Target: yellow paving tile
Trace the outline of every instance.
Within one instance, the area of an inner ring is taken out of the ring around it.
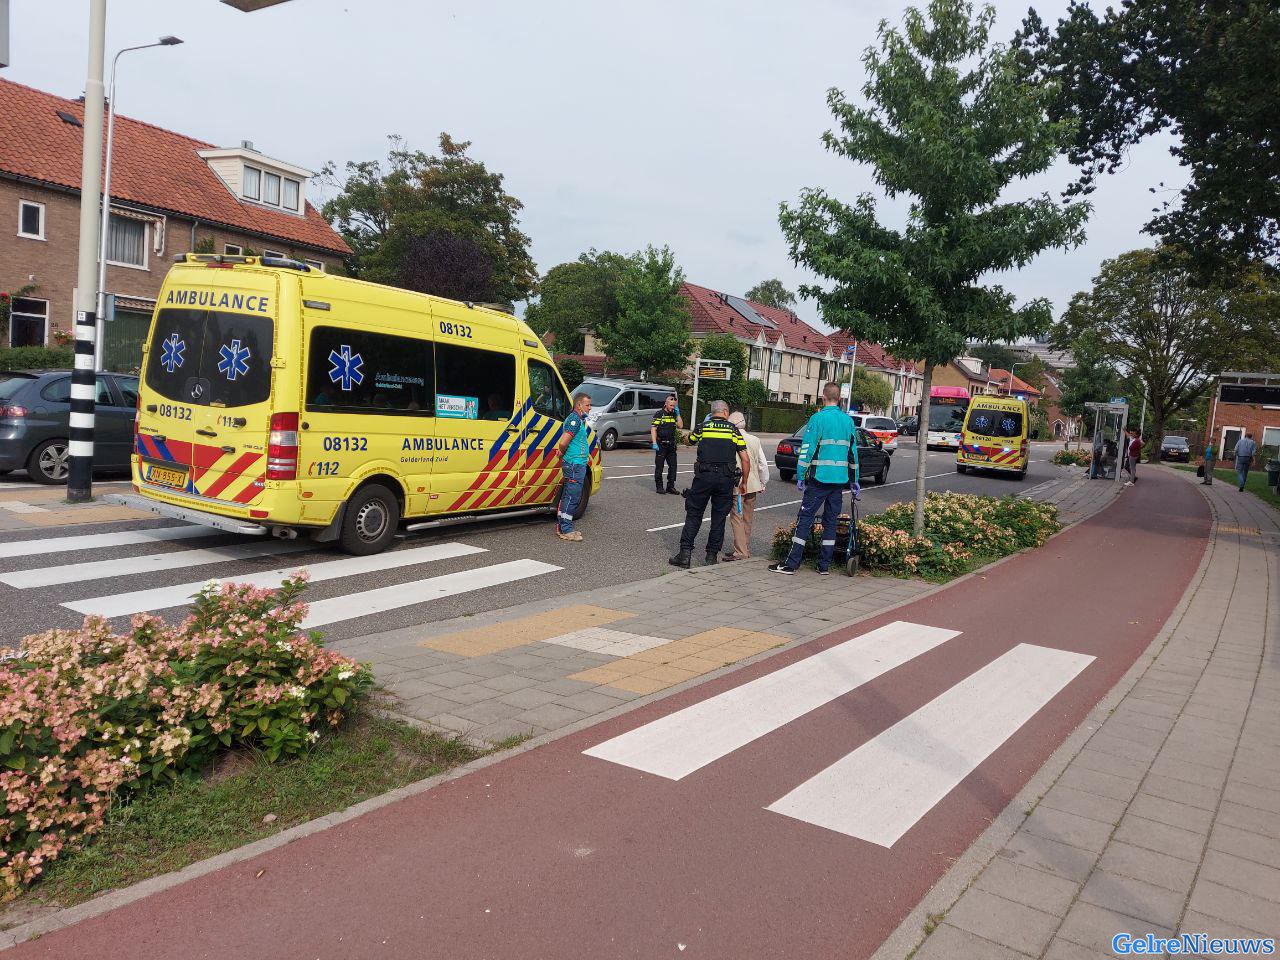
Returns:
[[[688,670],[696,674],[702,674],[718,669],[725,664],[716,659],[710,659],[700,656],[689,656],[671,662],[670,666],[679,669]]]
[[[700,674],[691,670],[681,669],[668,665],[659,667],[637,674],[637,678],[658,680],[671,684],[679,683],[691,679]]]
[[[751,632],[745,629],[730,627],[716,627],[693,635],[685,639],[689,641],[700,643],[704,645],[720,644],[746,635]]]
[[[635,613],[588,605],[574,605],[495,624],[446,634],[419,642],[418,646],[466,657],[476,657],[503,651],[535,642],[548,640],[561,635],[594,626],[600,626],[636,616]]]
[[[612,663],[590,668],[568,676],[567,678],[597,684],[610,684],[617,680],[632,676],[646,669],[652,668],[653,664],[634,662],[623,659]]]
[[[633,660],[648,663],[656,666],[667,663],[672,659],[672,655],[667,649],[668,645],[662,646],[639,652],[623,659]],[[686,655],[679,652],[677,656]]]
[[[113,521],[154,518],[154,514],[119,506],[91,506],[48,511],[40,513],[15,515],[25,522],[33,526],[86,524]]]
[[[674,681],[662,681],[637,675],[632,677],[623,678],[606,685],[619,689],[639,694],[647,694],[654,693],[673,685]]]

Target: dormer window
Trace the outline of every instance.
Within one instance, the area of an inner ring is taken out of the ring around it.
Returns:
[[[244,198],[272,207],[281,207],[295,213],[301,210],[301,181],[246,164],[244,170],[242,181],[242,191]]]
[[[257,168],[246,165],[244,169],[243,184],[243,191],[244,195],[247,199],[258,200],[261,198],[261,171]]]
[[[263,175],[263,181],[262,202],[267,205],[276,206],[280,206],[281,182],[281,176],[268,172]]]
[[[287,209],[295,211],[299,210],[300,190],[300,182],[286,178],[283,183],[282,205]]]

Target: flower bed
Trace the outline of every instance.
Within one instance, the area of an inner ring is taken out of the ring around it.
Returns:
[[[918,576],[932,580],[947,580],[974,567],[1025,548],[1039,545],[1060,528],[1055,505],[1009,496],[998,498],[948,492],[927,494],[925,506],[925,531],[922,537],[913,536],[914,503],[895,503],[880,514],[861,518],[858,527],[862,569],[905,577]],[[773,558],[780,561],[790,548],[795,525],[779,528],[774,536]],[[805,549],[806,563],[816,560],[819,536],[813,535]],[[843,546],[843,536],[837,535],[837,544]]]
[[[1060,465],[1070,465],[1089,466],[1092,460],[1091,451],[1086,449],[1078,449],[1072,450],[1064,449],[1055,452],[1051,462]]]
[[[101,618],[88,618],[80,630],[57,630],[24,639],[20,655],[0,663],[0,790],[0,900],[11,899],[42,872],[43,865],[98,831],[113,800],[204,769],[220,750],[251,746],[271,760],[300,753],[319,738],[321,729],[338,726],[352,703],[372,687],[370,669],[327,649],[297,631],[307,609],[298,600],[307,578],[299,574],[274,591],[212,582],[196,596],[191,617],[175,628],[150,615],[134,616],[129,630],[117,636]]]

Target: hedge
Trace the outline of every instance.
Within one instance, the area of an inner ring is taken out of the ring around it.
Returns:
[[[74,356],[71,348],[52,348],[28,346],[13,348],[0,348],[0,370],[69,369],[73,366]]]

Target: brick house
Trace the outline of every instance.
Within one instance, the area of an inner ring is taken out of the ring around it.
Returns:
[[[1230,372],[1221,374],[1215,383],[1209,406],[1209,431],[1214,441],[1218,459],[1231,459],[1237,441],[1248,431],[1257,444],[1264,464],[1266,456],[1280,456],[1276,449],[1280,447],[1280,372]]]
[[[138,354],[162,280],[174,255],[194,250],[236,254],[246,251],[292,257],[324,270],[339,267],[350,249],[304,196],[312,172],[257,152],[249,142],[227,150],[133,119],[117,116],[115,124],[105,291],[115,296],[115,308],[106,325],[104,367],[129,370],[137,365]],[[0,79],[0,290],[16,294],[9,328],[0,339],[0,346],[52,345],[72,331],[77,264],[83,103]]]

